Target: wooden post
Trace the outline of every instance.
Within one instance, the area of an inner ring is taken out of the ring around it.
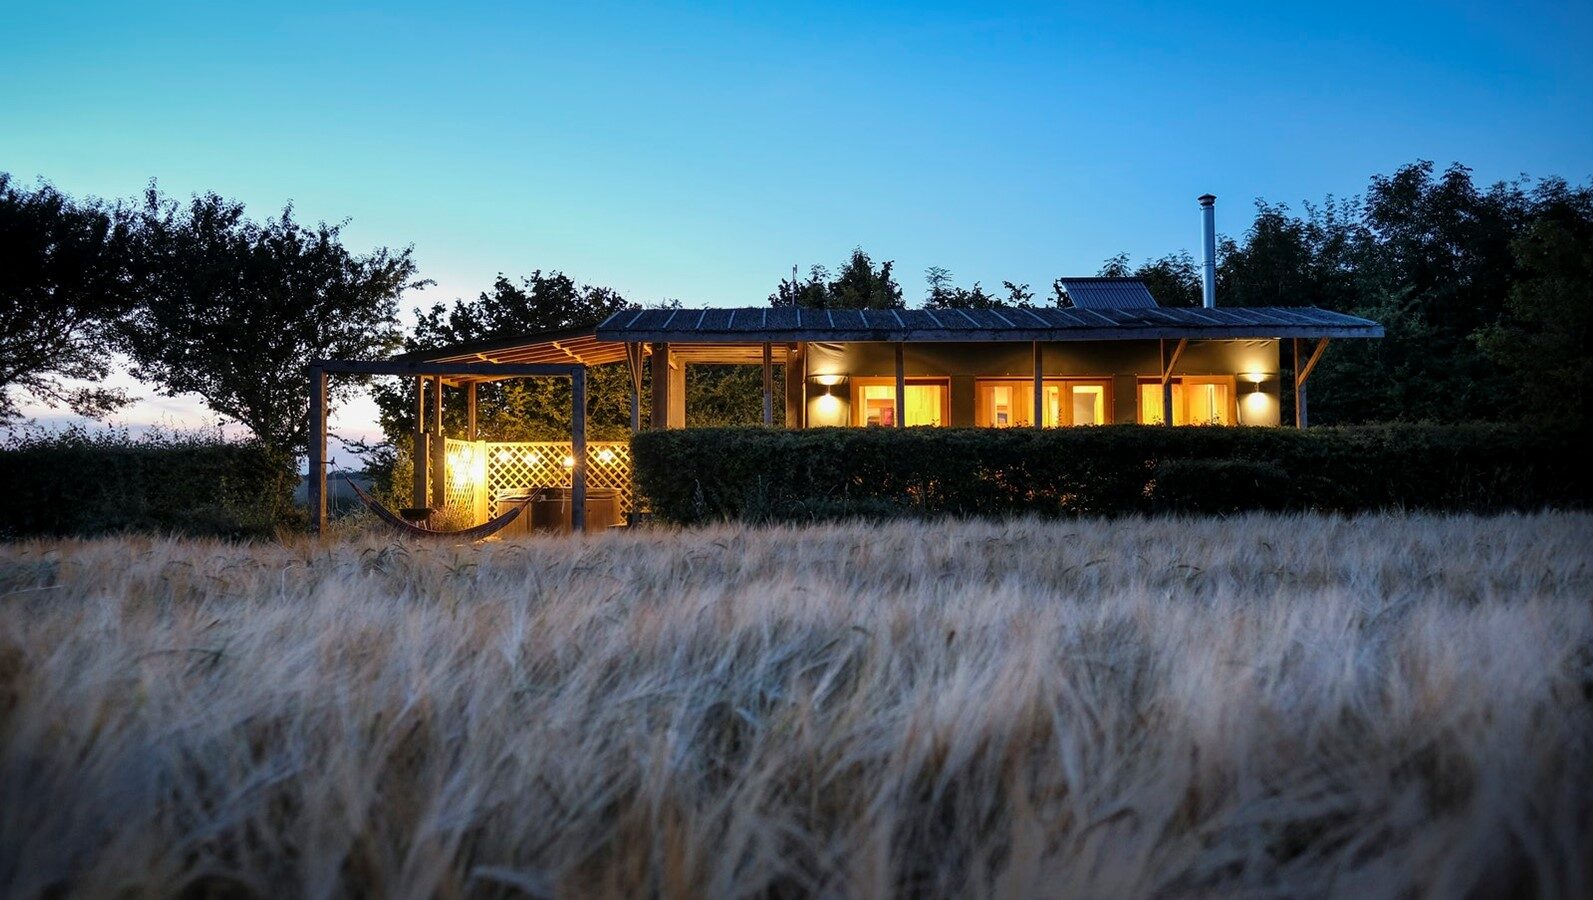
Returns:
[[[784,345],[783,392],[785,419],[784,424],[787,429],[798,429],[803,427],[802,415],[805,402],[805,393],[804,364],[799,344],[789,343]]]
[[[440,510],[447,506],[448,475],[443,420],[444,405],[442,376],[434,376],[432,383],[432,434],[430,443],[431,457],[431,507]]]
[[[797,351],[800,357],[799,383],[797,392],[798,398],[797,410],[798,414],[796,427],[804,429],[808,427],[808,401],[807,396],[810,359],[806,342],[798,342]]]
[[[1329,341],[1326,337],[1319,340],[1308,359],[1302,365],[1301,358],[1301,339],[1297,338],[1292,340],[1294,356],[1294,386],[1296,413],[1296,427],[1302,429],[1309,426],[1307,403],[1307,380],[1324,352]]]
[[[652,369],[651,428],[656,429],[665,429],[670,427],[669,416],[671,405],[670,349],[668,343],[653,343],[652,348]]]
[[[905,387],[904,342],[895,342],[895,427],[905,427]]]
[[[444,432],[443,424],[444,412],[443,381],[442,376],[433,376],[433,417],[431,429],[434,435],[440,438]],[[438,473],[440,478],[442,473]]]
[[[477,396],[477,382],[471,381],[466,385],[467,417],[467,440],[475,442],[479,439],[478,435],[477,414],[478,409]]]
[[[587,461],[586,426],[586,371],[584,367],[572,373],[572,455],[573,459],[571,500],[572,504],[572,526],[575,531],[584,532],[586,527]]]
[[[641,427],[640,401],[642,389],[642,345],[637,342],[626,342],[627,359],[630,381],[630,416],[632,434],[640,433]]]
[[[1294,385],[1294,395],[1296,427],[1302,429],[1306,427],[1307,417],[1304,406],[1305,400],[1305,389],[1304,384],[1300,376],[1302,364],[1302,357],[1300,349],[1300,338],[1295,338],[1291,340],[1293,355]]]
[[[473,466],[480,466],[474,471],[482,472],[482,480],[473,484],[474,512],[474,522],[483,523],[489,519],[490,504],[488,470],[491,462],[488,456],[488,444],[484,441],[473,442],[472,451],[476,456],[473,460]]]
[[[309,369],[310,391],[309,420],[310,436],[307,470],[307,498],[311,520],[311,534],[318,535],[324,533],[327,523],[327,499],[326,495],[327,473],[327,376],[322,368],[313,365]]]
[[[1170,377],[1170,367],[1167,360],[1166,340],[1162,338],[1159,342],[1162,371],[1161,384],[1163,424],[1171,427],[1173,423],[1172,398],[1172,387]]]
[[[762,346],[763,394],[762,423],[765,427],[771,427],[773,423],[773,400],[772,343],[765,341]]]
[[[1172,374],[1180,356],[1187,346],[1188,339],[1180,339],[1177,343],[1169,356],[1167,350],[1167,339],[1161,339],[1159,344],[1162,367],[1161,380],[1164,425],[1171,427],[1174,423],[1173,403]]]
[[[416,386],[416,404],[414,442],[412,450],[413,471],[412,488],[412,506],[416,508],[427,507],[429,495],[429,463],[430,459],[429,436],[427,426],[426,377],[417,376],[415,380]]]
[[[1043,364],[1042,349],[1039,341],[1033,341],[1033,427],[1038,428],[1044,427],[1044,405]]]

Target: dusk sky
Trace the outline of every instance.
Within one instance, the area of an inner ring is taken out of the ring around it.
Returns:
[[[1468,164],[1483,183],[1524,174],[1593,177],[1593,4],[1133,4],[1101,12],[1039,5],[756,4],[712,6],[561,4],[538,7],[280,2],[243,12],[233,4],[30,4],[8,7],[0,37],[0,167],[26,183],[42,176],[72,195],[133,196],[153,177],[172,195],[211,190],[243,200],[262,219],[292,200],[301,219],[349,220],[344,237],[352,249],[413,245],[423,274],[438,284],[411,302],[476,295],[497,274],[556,268],[644,303],[675,297],[688,305],[760,305],[792,265],[836,264],[856,245],[895,265],[910,302],[922,297],[925,266],[948,266],[959,283],[1028,282],[1042,297],[1057,274],[1093,274],[1108,255],[1127,250],[1136,260],[1198,245],[1197,194],[1216,193],[1220,231],[1241,233],[1256,197],[1292,203],[1363,192],[1369,176],[1420,158]],[[198,404],[181,399],[136,404],[119,421],[208,422]],[[341,416],[345,433],[369,433],[371,410],[360,404]]]

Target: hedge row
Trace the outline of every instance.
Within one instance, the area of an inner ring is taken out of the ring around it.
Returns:
[[[1585,459],[1585,435],[1505,426],[1386,425],[1318,429],[1125,426],[1066,429],[692,429],[643,432],[633,439],[637,483],[656,516],[679,524],[718,520],[791,521],[854,516],[1038,514],[1044,516],[1172,511],[1214,513],[1259,509],[1308,509],[1345,512],[1390,508],[1481,512],[1589,505],[1593,497]]]
[[[297,478],[292,467],[271,457],[258,444],[198,436],[154,436],[133,441],[125,433],[69,431],[65,434],[25,437],[0,448],[0,509],[0,537],[91,535],[127,531],[138,531],[203,536],[242,537],[271,535],[278,526],[303,526],[303,514],[292,506],[292,494]]]

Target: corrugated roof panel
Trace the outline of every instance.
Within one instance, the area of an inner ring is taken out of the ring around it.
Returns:
[[[941,316],[939,311],[934,311],[919,309],[904,310],[896,311],[902,323],[901,327],[907,330],[920,330],[953,329],[959,326],[949,316],[945,317]]]
[[[1157,303],[1141,279],[1133,278],[1092,277],[1088,278],[1062,278],[1059,282],[1074,307],[1085,309],[1126,309],[1156,307]]]
[[[784,330],[797,328],[797,308],[787,307],[767,309],[767,328],[773,330]]]
[[[855,329],[867,327],[871,327],[870,323],[865,322],[864,312],[860,310],[833,309],[829,311],[833,327],[840,329]]]

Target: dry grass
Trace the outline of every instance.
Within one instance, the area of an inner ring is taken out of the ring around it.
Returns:
[[[41,896],[764,896],[1488,895],[1520,889],[1560,897],[1593,891],[1593,516],[1558,514],[1496,519],[1418,517],[859,526],[637,534],[474,548],[367,540],[261,547],[146,539],[0,546],[0,895]]]

